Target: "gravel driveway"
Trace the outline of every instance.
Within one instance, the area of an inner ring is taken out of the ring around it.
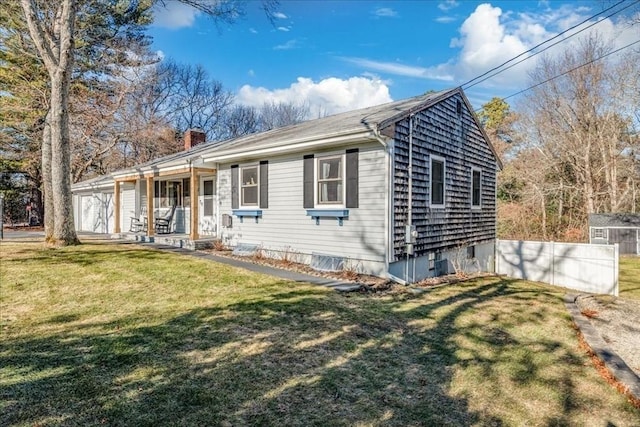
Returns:
[[[604,340],[625,362],[633,372],[640,377],[640,301],[600,295],[580,295],[575,302],[582,314],[586,316]]]

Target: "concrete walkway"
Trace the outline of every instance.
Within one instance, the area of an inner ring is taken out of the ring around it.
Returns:
[[[307,283],[322,286],[343,292],[352,292],[360,289],[361,285],[357,283],[315,276],[288,270],[276,268],[237,259],[218,256],[210,253],[189,250],[168,245],[164,245],[151,243],[137,243],[146,246],[151,246],[166,251],[208,260],[259,273],[281,278],[287,280],[302,283]]]

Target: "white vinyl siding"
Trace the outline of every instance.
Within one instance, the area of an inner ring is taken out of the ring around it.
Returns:
[[[380,263],[379,273],[384,272],[385,250],[385,154],[382,146],[378,144],[367,144],[359,147],[359,208],[349,208],[349,216],[340,227],[336,218],[321,218],[318,223],[307,214],[307,210],[303,206],[303,154],[315,154],[318,159],[336,152],[325,153],[321,152],[292,154],[278,157],[269,158],[269,209],[262,210],[262,215],[257,222],[250,218],[240,219],[234,216],[232,228],[222,228],[221,236],[227,244],[235,245],[239,242],[260,245],[265,249],[277,251],[289,250],[304,255],[308,255],[314,252],[342,256],[356,261]],[[221,164],[219,168],[218,183],[221,214],[231,214],[231,164]]]

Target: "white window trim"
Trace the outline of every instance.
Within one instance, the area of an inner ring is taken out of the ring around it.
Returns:
[[[344,208],[346,203],[346,180],[345,176],[346,172],[346,152],[334,152],[330,153],[324,153],[321,155],[317,155],[314,159],[314,205],[316,209],[329,209]],[[318,189],[319,191],[319,183],[318,179],[319,173],[319,164],[321,160],[331,159],[330,158],[341,158],[341,169],[342,191],[342,203],[320,203]]]
[[[481,209],[482,207],[482,169],[476,167],[472,167],[471,170],[471,176],[470,197],[470,201],[471,209]],[[473,176],[474,172],[479,172],[480,176],[479,187],[479,204],[475,205],[473,203]]]
[[[250,208],[255,209],[259,207],[260,203],[260,165],[257,163],[252,163],[239,166],[239,208]],[[243,171],[249,168],[254,168],[257,170],[255,188],[256,186],[256,203],[248,204],[244,204],[243,190],[245,186],[243,182]]]
[[[431,154],[429,163],[430,167],[429,172],[429,204],[430,208],[445,208],[446,202],[446,176],[447,166],[446,159],[443,157]],[[443,163],[443,204],[436,204],[432,203],[433,195],[432,188],[433,190],[433,160],[438,161]]]
[[[594,239],[600,239],[607,240],[608,238],[608,236],[607,229],[603,227],[593,227],[593,231]],[[602,236],[598,236],[596,235],[598,231],[600,231],[602,232]]]

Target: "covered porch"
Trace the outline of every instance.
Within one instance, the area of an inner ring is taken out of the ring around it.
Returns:
[[[197,167],[189,164],[178,168],[149,170],[114,176],[114,234],[125,239],[158,243],[162,240],[175,246],[186,247],[196,247],[196,242],[216,239],[217,219],[215,205],[216,169],[212,167]]]
[[[214,247],[213,246],[218,237],[212,236],[201,237],[195,240],[191,239],[190,235],[186,234],[173,233],[171,234],[158,234],[149,236],[145,233],[137,232],[125,232],[112,235],[112,238],[116,238],[124,240],[142,243],[150,243],[159,244],[194,250],[205,249]]]

